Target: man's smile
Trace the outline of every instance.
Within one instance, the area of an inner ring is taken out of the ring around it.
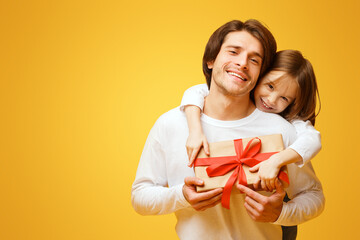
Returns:
[[[247,81],[247,78],[244,76],[240,76],[245,74],[243,74],[230,71],[227,71],[228,74],[231,75],[235,76],[239,78],[244,81]]]

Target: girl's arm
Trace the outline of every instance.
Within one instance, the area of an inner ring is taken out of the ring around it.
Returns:
[[[193,105],[199,107],[201,111],[202,111],[204,104],[204,98],[210,93],[206,84],[200,84],[192,87],[191,87],[185,91],[181,102],[180,109],[180,110],[184,111],[185,107],[189,105]]]
[[[320,132],[316,130],[313,126],[310,121],[295,120],[292,123],[296,130],[297,134],[297,138],[295,142],[288,147],[295,151],[303,158],[295,163],[300,167],[304,166],[308,162],[314,157],[318,154],[322,147],[321,141],[321,137]]]
[[[209,92],[206,84],[200,84],[192,87],[186,90],[182,99],[180,109],[184,111],[186,115],[188,124],[189,132],[189,136],[186,143],[187,152],[189,159],[189,166],[191,167],[198,153],[203,145],[205,153],[209,155],[209,148],[207,140],[203,132],[200,120],[200,116],[204,103],[204,99],[208,94]]]
[[[189,135],[186,144],[187,153],[189,158],[189,162],[188,166],[191,168],[196,157],[202,146],[204,147],[204,150],[207,155],[209,155],[209,146],[206,138],[203,132],[200,120],[200,116],[201,110],[196,106],[192,106],[190,105],[185,107],[185,112],[188,124],[189,130]]]
[[[250,169],[253,173],[254,172],[258,171],[261,185],[263,189],[271,191],[275,188],[275,179],[279,172],[281,167],[291,163],[294,163],[301,167],[308,162],[321,150],[321,138],[320,134],[312,125],[309,121],[294,120],[292,123],[295,128],[297,132],[297,138],[295,142],[290,146],[286,149],[270,157],[268,160],[261,163]]]
[[[301,156],[297,152],[290,148],[286,149],[278,153],[271,156],[268,160],[264,161],[249,169],[252,173],[258,171],[258,174],[261,186],[262,189],[268,191],[272,191],[276,188],[275,183],[276,178],[278,175],[281,168],[286,165],[291,163],[295,163],[302,160]]]

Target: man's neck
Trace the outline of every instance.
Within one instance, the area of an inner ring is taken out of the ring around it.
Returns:
[[[226,121],[237,120],[244,118],[250,115],[254,111],[256,107],[250,99],[250,93],[243,96],[237,96],[225,95],[222,93],[214,91],[210,91],[209,95],[206,97],[203,111],[206,115],[215,119]]]

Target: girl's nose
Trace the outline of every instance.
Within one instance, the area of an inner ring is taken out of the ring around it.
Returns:
[[[270,104],[274,105],[276,102],[276,95],[275,94],[271,94],[268,96],[268,100]]]

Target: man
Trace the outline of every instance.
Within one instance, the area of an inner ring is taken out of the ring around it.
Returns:
[[[300,169],[294,164],[288,166],[291,185],[286,191],[293,200],[286,204],[282,202],[285,193],[280,183],[276,182],[276,191],[272,194],[259,193],[243,186],[236,187],[246,194],[232,193],[230,203],[230,210],[224,209],[219,203],[222,195],[222,189],[216,189],[202,193],[196,193],[195,186],[203,184],[201,180],[195,177],[193,170],[187,167],[187,156],[185,145],[188,134],[188,128],[184,114],[177,108],[162,115],[157,121],[151,131],[146,142],[132,190],[132,202],[136,211],[141,214],[166,214],[174,212],[178,220],[176,230],[180,239],[282,239],[281,225],[295,225],[321,214],[324,202],[321,185],[309,164]],[[277,115],[262,112],[256,109],[250,98],[250,92],[255,87],[257,80],[268,68],[276,51],[276,43],[271,33],[256,20],[249,20],[244,23],[237,21],[232,21],[224,25],[214,32],[207,45],[203,61],[203,69],[211,91],[205,101],[204,112],[201,118],[203,129],[209,142],[213,142],[280,133],[282,134],[285,146],[291,145],[297,135],[289,123]]]

